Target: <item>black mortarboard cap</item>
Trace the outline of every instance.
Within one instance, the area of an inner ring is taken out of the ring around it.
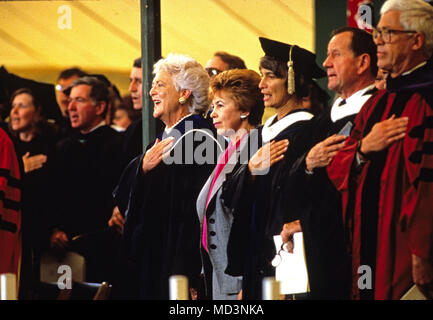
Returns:
[[[263,50],[266,56],[270,56],[276,59],[285,63],[289,62],[291,48],[293,47],[291,54],[291,56],[293,63],[293,67],[295,74],[300,73],[309,78],[318,79],[326,76],[326,72],[317,65],[316,60],[316,55],[313,53],[296,45],[291,45],[277,41],[261,37],[259,37],[260,42]]]
[[[27,88],[31,90],[35,96],[36,99],[40,102],[41,106],[42,115],[49,119],[55,120],[56,122],[61,120],[62,116],[59,106],[58,106],[55,94],[55,88],[53,84],[44,83],[20,77],[14,74],[8,72],[3,65],[0,69],[0,105],[3,105],[3,111],[5,113],[0,116],[6,117],[10,111],[10,99],[12,94],[17,90],[23,88]]]

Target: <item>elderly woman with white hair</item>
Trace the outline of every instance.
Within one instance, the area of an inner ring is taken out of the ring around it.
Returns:
[[[154,79],[149,93],[154,105],[153,116],[163,121],[166,128],[147,149],[142,156],[137,158],[128,166],[121,180],[133,183],[127,201],[118,201],[120,211],[125,215],[125,223],[123,233],[123,253],[127,259],[129,284],[138,284],[135,294],[129,287],[127,296],[120,294],[120,298],[169,299],[168,284],[170,275],[184,275],[188,277],[190,288],[197,288],[201,265],[199,246],[200,232],[199,221],[195,211],[195,202],[200,190],[213,168],[217,154],[216,132],[202,115],[209,107],[208,89],[209,83],[209,76],[200,64],[190,57],[176,54],[169,54],[166,58],[159,60],[154,66]]]

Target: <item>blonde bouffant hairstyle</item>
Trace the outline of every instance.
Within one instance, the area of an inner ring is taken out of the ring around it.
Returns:
[[[261,80],[260,75],[255,71],[247,69],[235,69],[222,72],[211,79],[210,87],[211,99],[217,91],[224,91],[230,94],[236,105],[242,112],[249,112],[248,119],[247,117],[249,123],[255,126],[260,125],[264,111],[264,106],[263,95],[258,87]]]

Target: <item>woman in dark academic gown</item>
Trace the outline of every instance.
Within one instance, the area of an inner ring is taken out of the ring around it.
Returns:
[[[23,218],[22,222],[23,234],[23,253],[21,283],[22,298],[30,298],[30,289],[36,285],[39,278],[39,263],[41,250],[48,247],[48,206],[51,196],[50,189],[55,146],[58,136],[58,129],[50,124],[43,118],[41,106],[34,96],[31,90],[23,88],[14,92],[11,98],[12,104],[9,127],[12,134],[17,155],[20,160],[21,168],[23,172],[22,179],[22,210]]]
[[[247,165],[241,166],[239,170],[233,174],[226,186],[227,190],[225,200],[228,205],[234,208],[243,207],[235,217],[232,229],[242,230],[236,233],[232,232],[228,248],[229,262],[227,272],[232,275],[243,274],[243,299],[262,299],[262,281],[264,277],[275,275],[275,269],[270,264],[276,253],[273,236],[280,234],[281,227],[286,219],[290,218],[291,212],[272,211],[273,203],[273,196],[272,191],[275,187],[275,180],[285,170],[291,167],[295,159],[305,152],[309,146],[310,120],[314,115],[302,106],[302,98],[308,96],[312,78],[320,78],[326,74],[317,66],[314,54],[302,48],[263,38],[259,38],[266,55],[260,60],[260,70],[262,74],[262,80],[259,85],[264,97],[265,106],[276,108],[276,115],[266,120],[262,133],[262,138],[265,145],[250,161]]]
[[[184,275],[188,277],[190,288],[197,288],[201,267],[199,238],[201,233],[195,207],[196,200],[200,190],[214,166],[219,148],[215,136],[215,130],[209,126],[209,122],[201,116],[209,108],[208,93],[209,77],[203,67],[192,58],[170,53],[166,58],[157,62],[154,67],[154,78],[150,94],[154,104],[153,116],[163,121],[166,125],[165,129],[140,157],[136,158],[125,170],[115,196],[121,212],[125,214],[122,251],[126,270],[129,274],[125,281],[119,280],[118,298],[165,299],[169,298],[169,276],[174,275]],[[125,188],[132,190],[125,193]],[[127,185],[132,182],[132,188]]]

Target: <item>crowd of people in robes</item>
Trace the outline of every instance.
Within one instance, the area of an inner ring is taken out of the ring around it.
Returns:
[[[69,252],[79,253],[85,260],[85,282],[94,283],[109,282],[112,286],[111,299],[169,299],[169,278],[175,274],[187,277],[190,298],[194,300],[257,300],[263,298],[263,279],[275,276],[274,258],[280,254],[274,243],[275,236],[282,238],[282,250],[294,252],[294,234],[302,232],[310,289],[293,297],[300,299],[399,299],[415,289],[428,299],[433,299],[433,213],[430,203],[433,192],[432,136],[433,120],[433,7],[422,0],[387,0],[382,7],[380,20],[372,32],[350,27],[337,28],[329,39],[326,58],[321,67],[315,54],[299,46],[259,37],[264,54],[258,63],[260,74],[247,68],[241,58],[219,50],[204,66],[188,55],[172,53],[154,63],[152,84],[149,92],[143,92],[141,58],[134,60],[130,76],[129,96],[121,97],[115,85],[102,74],[89,74],[78,68],[63,70],[57,80],[57,110],[48,110],[45,95],[35,83],[0,71],[10,78],[7,102],[1,102],[0,153],[0,273],[18,274],[19,299],[44,299],[40,278],[43,258],[47,253],[61,260]],[[143,147],[141,110],[143,99],[151,99],[158,132],[154,141]],[[335,96],[329,105],[330,96],[315,81],[324,77]],[[261,124],[265,108],[272,108],[276,113]]]

